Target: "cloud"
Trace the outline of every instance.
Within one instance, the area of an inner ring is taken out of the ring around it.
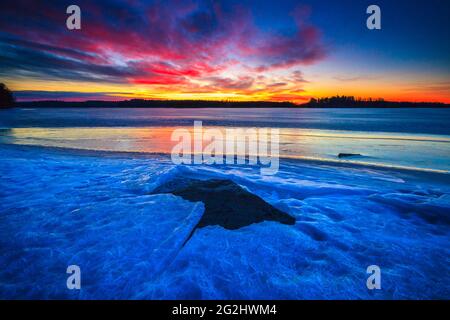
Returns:
[[[53,100],[78,101],[91,100],[109,100],[113,101],[125,99],[120,96],[127,94],[125,93],[102,92],[88,93],[83,92],[53,91],[27,90],[20,90],[14,92],[15,98],[19,101],[35,101],[40,100],[44,101]]]
[[[405,91],[413,91],[417,92],[418,91],[422,91],[446,93],[450,92],[450,82],[448,81],[444,81],[442,82],[420,83],[422,84],[418,85],[413,86],[406,88],[405,87]]]
[[[336,76],[332,78],[334,79],[343,82],[352,82],[364,80],[375,80],[379,78],[379,77],[372,76],[368,75],[360,75],[356,76]]]
[[[225,78],[215,77],[209,78],[210,84],[211,87],[219,89],[223,88],[224,89],[249,89],[252,85],[254,81],[254,79],[248,76],[242,76],[237,79]]]
[[[17,0],[0,3],[0,60],[0,75],[11,77],[17,76],[72,81],[84,81],[120,83],[135,85],[176,87],[179,91],[250,90],[259,74],[269,73],[273,70],[288,69],[317,62],[325,57],[326,51],[317,28],[307,23],[308,8],[302,7],[286,17],[294,22],[290,32],[263,29],[256,24],[249,6],[232,4],[225,1],[131,1],[101,1],[81,0],[77,2],[82,12],[82,30],[70,31],[65,28],[67,2],[46,0],[35,2]],[[299,84],[305,81],[299,71],[294,71],[291,78],[278,81]],[[281,86],[273,83],[267,87]]]
[[[0,59],[2,62],[0,65],[0,75],[11,76],[26,76],[35,78],[58,79],[101,82],[109,82],[120,83],[126,81],[126,78],[135,76],[141,72],[131,66],[124,67],[105,64],[96,64],[77,59],[73,59],[66,55],[55,54],[42,50],[35,50],[27,46],[19,46],[0,43]]]
[[[285,82],[275,82],[277,83],[272,83],[267,85],[267,87],[271,88],[275,88],[282,87],[286,86],[288,84]]]

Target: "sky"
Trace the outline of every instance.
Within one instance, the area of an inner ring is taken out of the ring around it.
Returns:
[[[168,0],[162,1],[115,0],[103,1],[42,1],[3,0],[0,4],[0,80],[13,90],[17,99],[22,101],[37,100],[120,100],[134,98],[159,99],[254,100],[306,102],[312,97],[318,98],[335,95],[350,95],[363,98],[381,98],[394,101],[429,101],[450,103],[450,1],[432,0],[387,1],[383,0],[298,1],[290,0],[264,1],[243,0],[215,1]],[[69,30],[66,26],[66,8],[73,3],[81,8],[81,30]],[[367,6],[377,4],[381,10],[381,30],[369,30],[366,26]]]

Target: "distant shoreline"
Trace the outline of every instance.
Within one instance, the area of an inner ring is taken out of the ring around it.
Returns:
[[[93,100],[78,102],[47,100],[49,101],[37,101],[17,102],[15,107],[24,108],[182,108],[186,109],[191,108],[246,108],[250,109],[269,108],[298,108],[315,109],[338,108],[352,109],[359,108],[390,108],[394,109],[401,108],[449,108],[450,104],[426,102],[396,102],[380,100],[368,101],[350,101],[316,100],[301,104],[297,104],[289,102],[251,101],[219,101],[197,100],[153,100],[131,99],[133,100],[113,101]]]

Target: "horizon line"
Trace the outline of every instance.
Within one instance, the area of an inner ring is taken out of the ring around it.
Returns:
[[[135,98],[118,100],[98,99],[76,100],[52,99],[24,100],[16,100],[16,104],[39,103],[61,103],[68,104],[72,103],[76,104],[89,103],[115,103],[138,102],[174,102],[178,103],[182,102],[211,103],[228,104],[226,103],[243,104],[254,104],[258,103],[269,104],[288,104],[297,106],[310,105],[315,101],[319,101],[324,99],[353,97],[355,96],[330,96],[332,97],[316,98],[309,98],[311,100],[300,103],[287,100],[283,101],[263,100],[232,100],[224,99],[226,100],[210,99],[163,99],[141,98]],[[417,105],[421,104],[434,105],[441,105],[450,107],[450,103],[431,101],[413,101],[391,100],[385,100],[382,98],[355,98],[354,103],[371,104],[386,104],[390,103],[397,104],[402,104]],[[320,106],[320,101],[317,105]]]

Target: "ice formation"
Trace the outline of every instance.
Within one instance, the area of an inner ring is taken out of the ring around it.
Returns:
[[[365,299],[446,298],[450,295],[449,232],[450,187],[448,175],[296,161],[284,161],[276,176],[260,176],[258,168],[226,166],[174,166],[166,156],[133,156],[110,153],[80,153],[39,148],[3,145],[0,157],[0,248],[0,298],[159,299],[305,299],[360,298]],[[196,230],[189,241],[183,244],[204,213],[205,205],[198,201],[189,201],[172,194],[148,194],[170,180],[194,178],[199,180],[227,179],[256,195],[275,208],[295,218],[295,225],[283,224],[276,221],[264,221],[229,230],[219,225],[209,225]],[[366,267],[375,264],[380,266],[382,274],[382,290],[367,290],[366,285]],[[72,263],[81,267],[81,290],[67,290],[66,285],[66,267]]]

